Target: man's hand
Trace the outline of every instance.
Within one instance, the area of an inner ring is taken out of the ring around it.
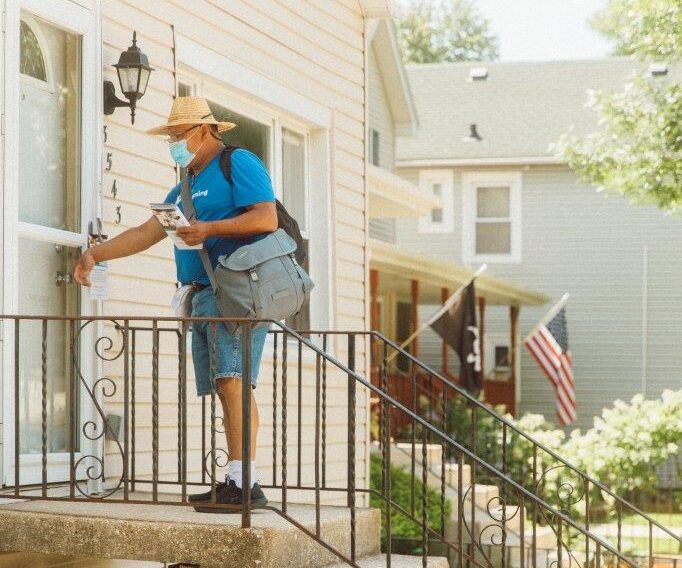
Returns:
[[[208,238],[211,236],[211,223],[193,220],[190,222],[192,226],[186,227],[177,227],[176,234],[182,238],[187,245],[192,246],[203,243]]]
[[[75,267],[74,274],[75,279],[79,284],[90,287],[91,283],[89,277],[89,275],[95,265],[95,260],[91,249],[87,249],[80,257]]]

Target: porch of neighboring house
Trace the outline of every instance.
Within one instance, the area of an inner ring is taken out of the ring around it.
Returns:
[[[412,334],[424,320],[449,298],[452,293],[472,278],[473,271],[457,264],[411,254],[375,239],[371,243],[370,275],[371,327],[399,345]],[[483,389],[483,400],[492,405],[504,405],[509,413],[516,416],[519,388],[519,339],[518,320],[521,307],[543,305],[548,299],[545,295],[484,274],[476,279],[481,365],[484,374]],[[388,382],[395,395],[407,406],[411,408],[414,395],[413,375],[416,375],[417,396],[442,396],[441,381],[430,381],[427,372],[422,368],[413,366],[406,356],[398,356],[391,360],[389,355],[386,372]],[[416,359],[420,359],[451,382],[458,384],[459,359],[453,349],[427,328],[405,348]],[[486,309],[490,306],[507,306],[509,311],[508,340],[495,342],[486,337]],[[384,355],[375,349],[372,354],[372,380],[377,384],[383,379],[380,375]],[[429,336],[429,349],[426,354],[422,348],[425,336]]]

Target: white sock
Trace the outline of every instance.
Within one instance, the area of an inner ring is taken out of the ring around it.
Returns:
[[[237,487],[242,488],[242,460],[231,460],[228,464],[228,478],[234,481]],[[251,486],[253,487],[257,481],[256,476],[256,464],[252,461],[250,465],[251,481]]]

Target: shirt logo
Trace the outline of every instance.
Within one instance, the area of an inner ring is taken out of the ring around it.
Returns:
[[[208,195],[208,190],[202,190],[196,192],[192,194],[192,200],[194,200],[199,197],[204,197]],[[181,203],[181,195],[178,195],[175,201],[176,206],[177,205]]]

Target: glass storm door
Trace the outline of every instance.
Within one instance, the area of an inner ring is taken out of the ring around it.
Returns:
[[[89,217],[86,206],[93,199],[83,199],[86,180],[92,188],[93,159],[84,151],[84,111],[95,103],[84,99],[91,89],[84,90],[84,69],[94,69],[87,62],[86,55],[94,59],[95,53],[84,53],[86,35],[93,25],[92,11],[65,0],[28,0],[18,12],[18,48],[11,51],[18,60],[18,90],[16,104],[16,176],[8,188],[17,188],[11,200],[5,201],[6,219],[10,216],[16,229],[12,252],[14,279],[9,286],[12,291],[11,312],[21,315],[81,316],[81,289],[72,279],[73,267],[87,238],[83,229]],[[41,482],[42,434],[43,410],[47,418],[48,482],[69,479],[71,375],[70,326],[66,321],[48,321],[46,330],[40,320],[25,320],[20,323],[19,360],[19,399],[18,416],[21,484]],[[43,352],[45,348],[47,395],[43,401]],[[82,395],[79,382],[74,382],[78,391],[77,402]],[[6,386],[11,373],[4,372]],[[80,354],[74,360],[80,363]]]

